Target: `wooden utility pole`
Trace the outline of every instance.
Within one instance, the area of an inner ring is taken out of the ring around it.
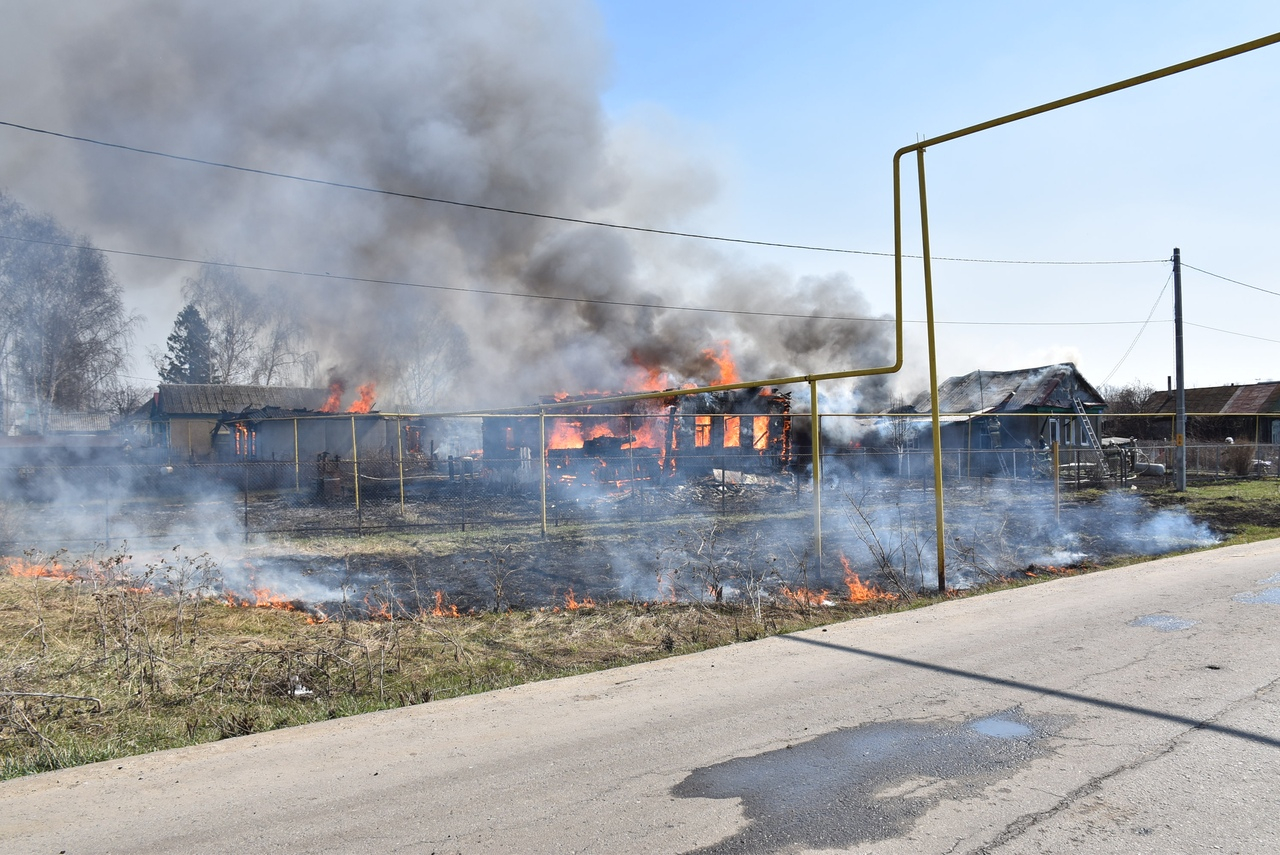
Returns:
[[[1187,490],[1186,455],[1185,439],[1186,429],[1186,415],[1183,340],[1183,319],[1180,250],[1174,247],[1173,255],[1175,350],[1176,402],[1174,441],[1175,490],[1181,492]]]

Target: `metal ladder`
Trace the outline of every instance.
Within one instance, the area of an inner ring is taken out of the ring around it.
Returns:
[[[1105,459],[1104,451],[1089,419],[1088,414],[1081,400],[1073,396],[1072,401],[1074,409],[1081,421],[1087,438],[1096,456],[1100,477],[1105,478],[1109,477],[1111,473]]]

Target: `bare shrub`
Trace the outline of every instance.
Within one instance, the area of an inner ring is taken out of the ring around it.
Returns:
[[[891,506],[872,507],[865,494],[861,498],[845,492],[846,505],[845,515],[852,531],[869,553],[875,571],[898,594],[908,601],[914,598],[923,585],[924,554],[929,544],[929,536],[917,515],[897,501]]]
[[[1225,469],[1231,473],[1243,477],[1252,474],[1254,470],[1257,451],[1256,446],[1251,443],[1237,443],[1226,448],[1222,454],[1222,458]]]

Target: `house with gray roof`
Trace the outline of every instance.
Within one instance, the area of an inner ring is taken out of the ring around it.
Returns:
[[[169,449],[170,459],[208,460],[213,456],[213,435],[220,422],[230,415],[272,407],[280,410],[314,412],[323,409],[330,396],[330,390],[320,388],[203,384],[161,384],[148,407],[150,445]]]
[[[983,449],[1036,448],[1058,442],[1064,447],[1090,447],[1088,432],[1082,422],[1087,418],[1096,435],[1098,418],[1107,405],[1103,397],[1081,374],[1072,362],[1008,371],[977,371],[949,378],[939,384],[939,410],[941,414],[942,444],[944,448]],[[930,394],[926,391],[917,397],[905,411],[926,414],[931,412]]]

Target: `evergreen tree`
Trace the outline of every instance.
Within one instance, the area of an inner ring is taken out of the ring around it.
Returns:
[[[168,383],[208,383],[215,382],[212,376],[212,352],[210,330],[205,320],[195,305],[188,303],[176,317],[173,331],[167,339],[168,350],[159,369],[161,379]]]

